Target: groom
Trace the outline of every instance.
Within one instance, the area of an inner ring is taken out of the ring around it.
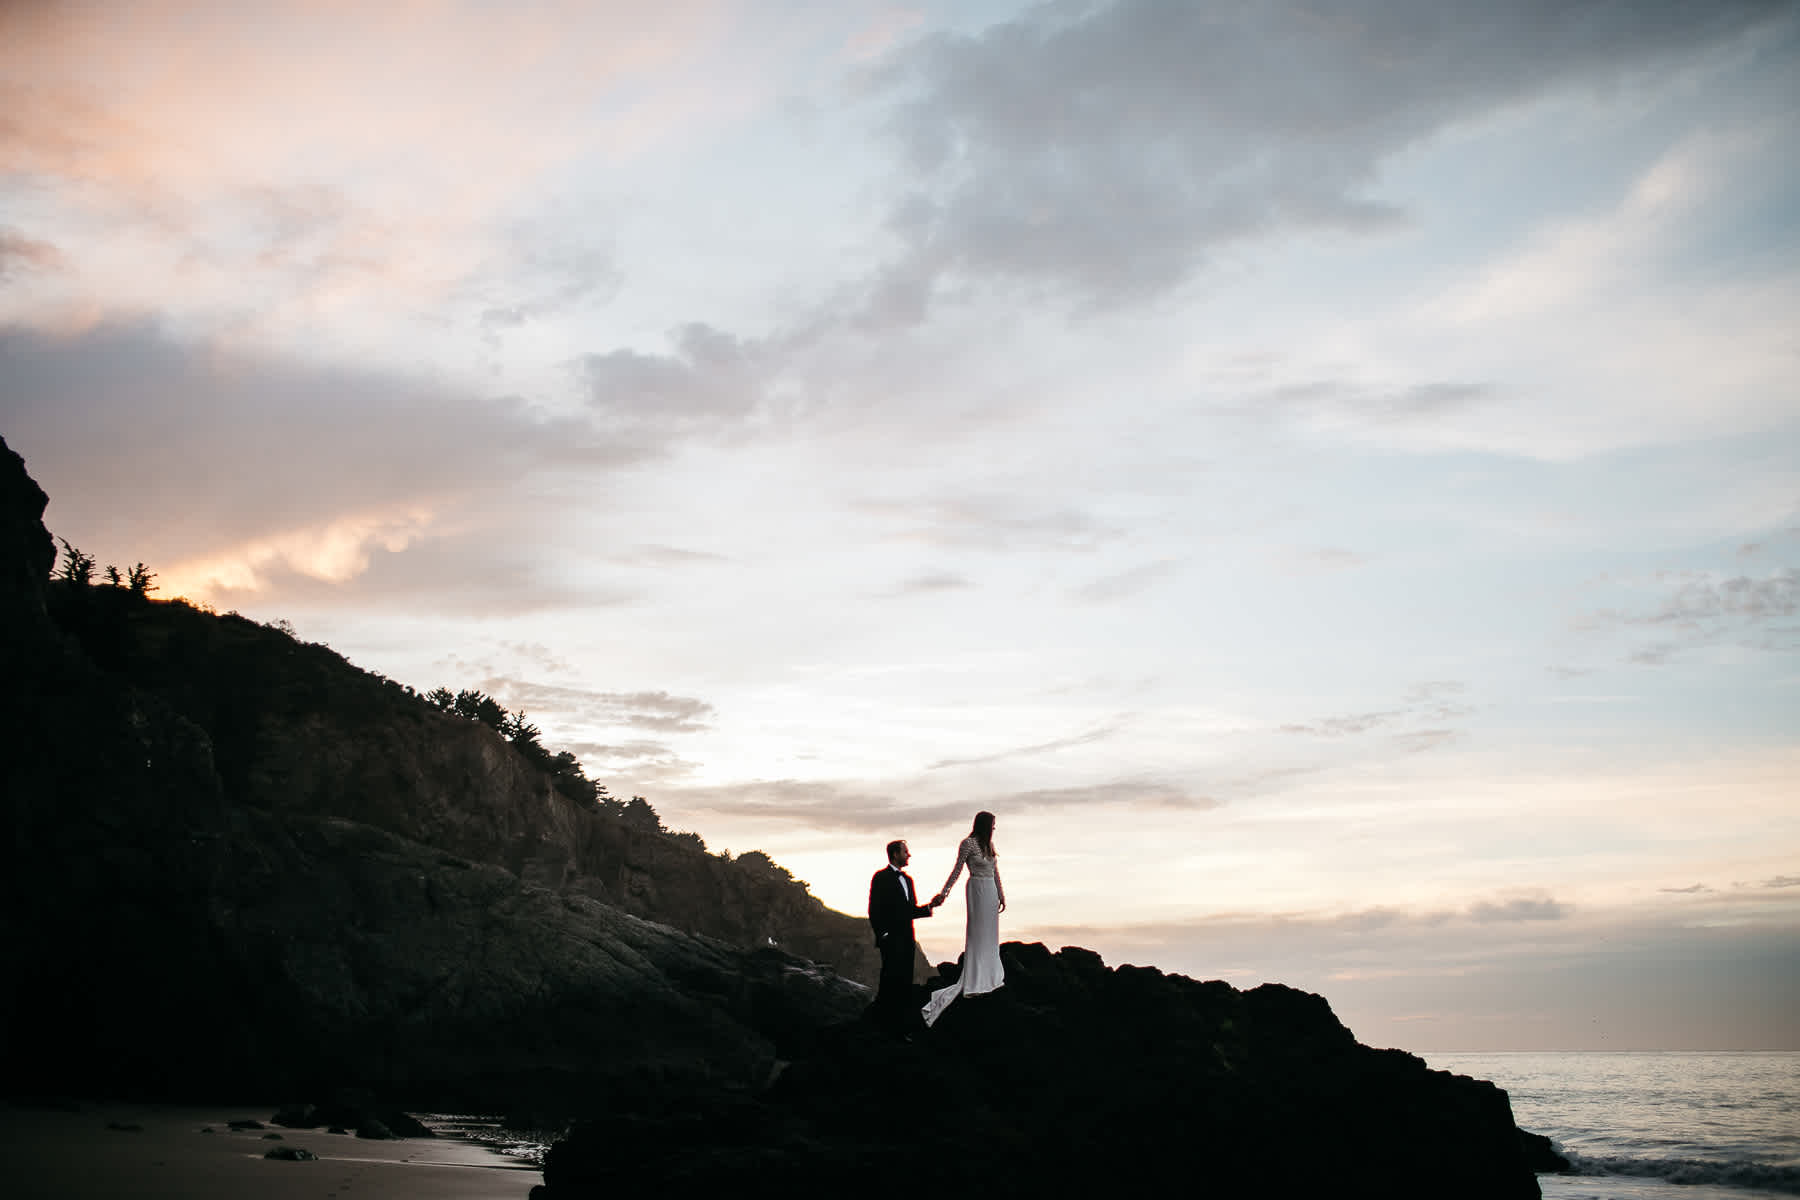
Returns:
[[[889,865],[872,876],[868,912],[882,959],[877,995],[870,1012],[877,1020],[897,1032],[910,1033],[914,1025],[921,1022],[912,987],[915,954],[914,919],[931,916],[944,897],[935,897],[926,905],[918,905],[916,889],[904,869],[911,857],[906,841],[897,839],[886,846]]]

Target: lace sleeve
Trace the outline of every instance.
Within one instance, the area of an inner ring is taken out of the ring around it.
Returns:
[[[973,839],[965,838],[959,846],[958,856],[953,869],[942,889],[941,894],[948,894],[962,871],[973,850]]]

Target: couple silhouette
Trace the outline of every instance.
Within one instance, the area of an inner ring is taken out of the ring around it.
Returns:
[[[925,904],[918,903],[918,891],[905,869],[912,855],[904,839],[887,844],[888,865],[870,879],[869,917],[881,955],[879,986],[870,1013],[880,1024],[902,1035],[911,1035],[920,1025],[931,1026],[956,997],[994,991],[1005,982],[998,950],[998,914],[1007,907],[993,840],[994,814],[984,811],[976,814],[970,834],[961,841],[954,866],[942,889]],[[921,1009],[913,993],[913,971],[916,954],[915,920],[930,917],[944,902],[966,866],[969,876],[965,891],[966,927],[962,968],[957,982],[935,991]]]

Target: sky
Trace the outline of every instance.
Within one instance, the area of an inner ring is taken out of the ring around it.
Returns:
[[[1800,121],[1800,6],[1756,1],[1387,0],[578,3],[0,2],[0,430],[51,496],[46,524],[103,563],[147,562],[166,596],[276,622],[406,684],[489,691],[620,796],[640,795],[715,851],[765,850],[834,907],[860,915],[886,840],[907,838],[920,884],[936,890],[975,811],[992,810],[1008,902],[1001,934],[1248,987],[1269,980],[1320,992],[1365,1043],[1428,1050],[1800,1048]],[[961,950],[961,897],[919,928],[934,962]]]

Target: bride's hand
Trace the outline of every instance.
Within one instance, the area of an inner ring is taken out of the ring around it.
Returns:
[[[1002,898],[998,903],[997,912],[1005,912],[1007,907],[1006,901]]]

